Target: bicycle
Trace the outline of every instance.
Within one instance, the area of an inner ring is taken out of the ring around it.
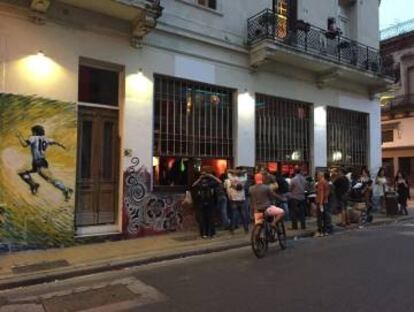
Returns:
[[[263,212],[263,221],[254,225],[251,236],[251,244],[253,252],[258,259],[263,258],[267,252],[269,243],[278,242],[278,244],[282,250],[286,249],[287,245],[287,240],[285,227],[283,219],[276,223],[276,227],[272,226],[272,222],[274,217],[266,214],[266,212]]]

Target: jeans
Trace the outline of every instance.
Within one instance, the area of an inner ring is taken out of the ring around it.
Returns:
[[[298,227],[298,220],[300,221],[301,225],[301,229],[306,229],[305,214],[305,200],[302,200],[294,199],[293,198],[289,200],[289,208],[290,216],[292,224],[292,229],[297,229]]]
[[[374,196],[372,199],[373,208],[372,211],[377,212],[379,212],[381,208],[381,197],[377,196]]]
[[[348,207],[347,196],[345,195],[337,195],[337,201],[338,207],[340,211],[341,217],[341,224],[345,226],[345,225],[350,224],[350,221],[348,217]]]
[[[317,220],[318,232],[321,233],[329,233],[330,229],[329,230],[330,222],[330,215],[328,207],[328,204],[317,204]],[[322,206],[321,205],[323,206],[323,213],[320,208]]]
[[[220,196],[217,201],[217,207],[218,207],[221,218],[221,220],[222,226],[226,227],[230,226],[231,222],[228,216],[227,207],[227,198],[224,196]]]
[[[232,228],[230,229],[234,230],[236,227],[237,223],[236,212],[238,213],[242,221],[244,229],[247,233],[248,229],[248,223],[246,215],[245,217],[245,213],[246,207],[245,209],[246,202],[244,201],[231,201],[230,203],[232,210]]]
[[[285,213],[284,220],[287,221],[289,220],[289,208],[288,201],[281,201],[280,204],[280,208],[282,208],[283,209]]]
[[[250,224],[251,221],[253,216],[252,213],[250,205],[250,200],[248,199],[246,199],[245,204],[245,214],[247,223]]]
[[[407,200],[402,200],[400,203],[400,213],[406,215],[408,215],[407,204]]]
[[[211,237],[215,234],[215,230],[213,216],[213,211],[214,207],[212,203],[200,203],[200,215],[199,213],[200,219],[199,225],[200,229],[200,236],[207,236]]]

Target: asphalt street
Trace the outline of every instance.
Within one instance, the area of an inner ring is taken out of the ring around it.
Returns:
[[[275,246],[270,248],[266,258],[257,260],[249,248],[172,261],[119,271],[94,275],[0,293],[1,312],[14,311],[103,311],[192,311],[281,311],[285,312],[302,311],[316,312],[329,311],[414,311],[414,298],[412,294],[414,287],[414,223],[402,223],[391,225],[344,232],[329,237],[304,239],[290,242],[287,250],[281,251]]]

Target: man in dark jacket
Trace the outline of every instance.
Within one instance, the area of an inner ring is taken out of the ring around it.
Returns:
[[[213,220],[215,201],[216,203],[216,191],[219,185],[220,180],[213,175],[206,172],[202,172],[200,176],[194,183],[192,186],[193,190],[192,194],[195,194],[195,202],[199,212],[199,218],[200,236],[203,238],[213,238],[215,234],[214,220]]]
[[[342,168],[340,168],[337,172],[336,178],[335,179],[333,183],[334,184],[335,194],[337,202],[338,208],[341,214],[341,226],[345,226],[349,223],[347,211],[347,202],[348,192],[350,188],[350,184],[349,180],[346,176],[346,171]]]
[[[290,185],[290,189],[289,210],[291,214],[292,228],[295,231],[298,227],[298,218],[301,224],[301,229],[306,229],[305,212],[305,199],[306,201],[305,193],[306,179],[302,174],[300,169],[296,169],[294,178],[292,178]]]

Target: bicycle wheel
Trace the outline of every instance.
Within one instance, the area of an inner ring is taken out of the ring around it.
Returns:
[[[251,243],[252,249],[254,253],[257,258],[263,258],[265,255],[267,251],[268,247],[268,242],[265,228],[263,224],[256,224],[253,229],[252,231],[251,238]]]
[[[285,227],[283,220],[282,220],[278,222],[277,227],[277,236],[279,243],[279,245],[282,250],[286,249],[287,245],[287,239]]]

